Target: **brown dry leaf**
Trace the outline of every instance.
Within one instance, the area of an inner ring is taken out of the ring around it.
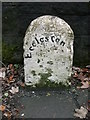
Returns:
[[[14,79],[11,81],[7,79],[8,84],[9,83],[11,83],[15,82],[15,79]]]
[[[82,84],[81,88],[89,88],[89,82],[87,81],[85,82],[81,82],[83,85]]]
[[[18,115],[20,113],[18,109],[15,109],[15,114]]]
[[[11,72],[14,72],[14,69],[12,67]]]
[[[81,82],[82,84],[82,86],[78,86],[76,87],[80,89],[81,87],[82,89],[89,88],[89,82],[87,81],[85,82]]]
[[[9,68],[12,69],[13,65],[14,64],[9,64]]]
[[[14,76],[12,74],[9,78],[10,81],[12,81]]]
[[[82,106],[81,105],[80,109],[75,109],[75,111],[74,116],[82,119],[85,118],[86,118],[86,116],[88,112],[88,110]]]
[[[72,69],[73,71],[77,71],[80,72],[81,70],[81,68],[73,66]]]
[[[6,108],[4,105],[0,105],[0,111],[4,111]]]
[[[21,82],[20,85],[20,86],[25,87],[25,83]]]
[[[82,81],[84,81],[85,77],[82,72],[78,75],[78,79]]]
[[[14,77],[13,79],[14,75],[12,75],[8,78],[10,79],[7,79],[7,82],[10,83],[15,82],[15,81]]]
[[[75,72],[76,73],[72,76],[75,78],[79,77],[77,76],[79,75]]]
[[[8,118],[10,118],[12,115],[13,114],[9,111],[8,111],[4,113],[4,117],[5,116]]]
[[[88,72],[88,69],[87,68],[83,68],[81,71],[84,73]]]

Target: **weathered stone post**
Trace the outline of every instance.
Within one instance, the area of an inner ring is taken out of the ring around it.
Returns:
[[[42,16],[32,21],[26,32],[26,34],[24,40],[24,65],[25,79],[26,85],[33,85],[38,84],[42,81],[45,85],[47,81],[49,81],[57,83],[61,82],[66,83],[66,82],[71,75],[72,70],[73,56],[73,46],[74,34],[70,26],[63,20],[55,16],[45,15],[47,16]]]

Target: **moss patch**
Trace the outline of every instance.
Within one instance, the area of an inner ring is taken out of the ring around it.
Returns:
[[[62,82],[58,83],[53,82],[48,79],[48,76],[49,78],[52,74],[50,73],[54,72],[49,68],[47,68],[48,73],[39,73],[40,77],[41,77],[39,81],[39,83],[35,84],[36,88],[61,88],[59,89],[66,88],[64,89],[70,88],[69,84],[67,82],[66,84]]]
[[[53,71],[51,69],[47,68],[47,73],[41,73],[37,74],[40,75],[40,79],[38,84],[35,85],[38,86],[42,87],[46,85],[49,80],[48,77],[49,77],[53,74],[51,74]]]
[[[39,73],[39,74],[41,77],[38,84],[36,85],[39,86],[43,87],[46,83],[48,81],[48,77],[51,76],[51,73]]]
[[[72,87],[70,85],[66,85],[61,82],[59,83],[51,82],[50,80],[46,80],[45,82],[45,79],[43,83],[41,83],[41,82],[37,84],[36,83],[34,88],[33,85],[24,87],[29,90],[31,89],[32,90],[47,89],[51,89],[53,90],[56,89],[54,90],[59,89],[63,89],[68,90]]]

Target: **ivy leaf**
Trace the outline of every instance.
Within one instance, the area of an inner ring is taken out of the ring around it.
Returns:
[[[18,65],[18,64],[14,64],[14,66],[17,70],[19,66]]]

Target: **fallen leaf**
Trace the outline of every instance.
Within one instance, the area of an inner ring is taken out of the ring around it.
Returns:
[[[16,109],[14,111],[15,116],[18,116],[20,112],[18,111],[20,110]]]
[[[4,93],[4,96],[8,97],[8,93]]]
[[[14,75],[12,75],[8,78],[10,79],[7,79],[7,82],[10,83],[15,82],[15,81],[14,77],[13,79]]]
[[[1,69],[0,67],[0,72],[5,72],[6,70],[6,68],[2,67]]]
[[[6,69],[5,68],[1,68],[0,71],[0,76],[1,78],[5,78],[5,73]]]
[[[85,77],[82,72],[78,75],[78,79],[82,81],[84,81]]]
[[[86,68],[90,69],[90,65],[87,65]]]
[[[88,72],[88,69],[87,68],[83,68],[81,71],[84,73]]]
[[[12,67],[11,72],[14,72],[14,69]]]
[[[77,76],[79,75],[75,72],[76,73],[72,76],[75,78],[79,77]]]
[[[48,93],[47,94],[46,96],[50,96],[52,94]]]
[[[12,74],[9,78],[10,81],[12,81],[14,76]]]
[[[13,64],[9,64],[9,68],[12,69],[13,68]]]
[[[8,83],[12,83],[16,81],[15,80],[14,78],[11,82],[8,78],[7,81]]]
[[[4,113],[4,117],[5,116],[8,118],[10,118],[12,115],[13,114],[9,111],[8,111]]]
[[[89,88],[89,82],[87,81],[85,82],[81,82],[83,85],[79,88]]]
[[[88,77],[83,80],[85,81],[89,81],[89,78]]]
[[[25,83],[21,82],[20,85],[20,86],[25,87]]]
[[[86,118],[86,116],[88,112],[88,110],[82,106],[81,105],[80,109],[75,109],[75,111],[74,116],[82,119],[85,118]]]
[[[78,67],[73,66],[72,69],[73,70],[79,72],[82,70]]]
[[[19,93],[19,87],[12,87],[11,91],[10,89],[9,91],[13,94],[17,93],[18,91]]]
[[[4,111],[6,108],[4,105],[0,105],[0,111]]]

